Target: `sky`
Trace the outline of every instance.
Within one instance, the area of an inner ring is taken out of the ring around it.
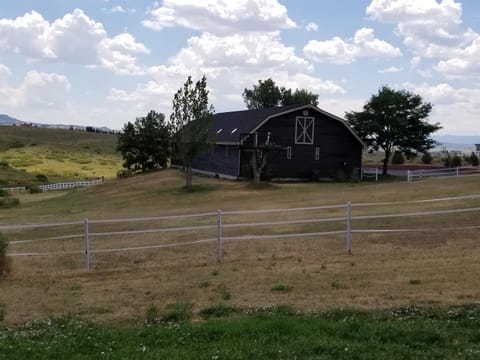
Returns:
[[[0,0],[0,112],[30,122],[107,126],[116,130],[153,110],[170,116],[173,96],[190,74],[195,80],[206,74],[210,101],[217,112],[246,109],[242,96],[243,90],[271,77],[279,86],[309,90],[319,95],[319,107],[343,118],[346,111],[358,111],[382,85],[419,94],[434,107],[428,121],[443,126],[438,135],[480,135],[480,0],[125,0]]]

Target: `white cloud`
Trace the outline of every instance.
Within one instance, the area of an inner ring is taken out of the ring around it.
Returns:
[[[55,73],[47,73],[39,72],[35,70],[27,72],[21,84],[17,86],[10,86],[6,83],[0,89],[0,104],[7,108],[16,109],[25,107],[29,107],[33,109],[46,108],[62,108],[65,106],[67,95],[70,91],[71,85],[66,76]]]
[[[318,31],[319,29],[318,25],[314,22],[310,22],[306,25],[305,29],[310,32],[311,31]]]
[[[180,26],[204,32],[204,31],[216,34],[231,34],[256,31],[263,32],[270,32],[297,26],[287,15],[287,9],[276,0],[207,0],[203,1],[193,0],[164,0],[162,5],[156,7],[149,12],[150,18],[142,22],[143,26],[156,30],[161,30],[168,27]]]
[[[366,28],[362,28],[355,33],[353,39],[344,40],[338,37],[334,37],[333,39],[324,41],[311,40],[305,46],[303,50],[304,54],[307,58],[317,62],[321,62],[339,64],[349,64],[355,61],[359,57],[395,57],[403,55],[401,51],[385,41],[375,38],[373,29]]]
[[[457,56],[447,60],[440,61],[434,69],[449,77],[473,77],[471,76],[480,77],[480,37],[471,43],[472,44],[461,51]]]
[[[126,11],[121,5],[117,5],[117,6],[111,8],[107,10],[107,13],[126,13]]]
[[[7,83],[7,79],[12,75],[12,73],[9,68],[5,65],[4,64],[0,64],[0,86],[3,85],[5,85]]]
[[[23,55],[30,58],[92,66],[103,66],[120,73],[139,73],[140,69],[136,62],[136,58],[133,54],[150,52],[143,44],[139,43],[129,34],[121,34],[113,38],[108,37],[103,25],[90,18],[80,9],[75,9],[73,12],[51,23],[43,19],[42,15],[34,11],[14,20],[0,19],[0,50]]]
[[[392,66],[390,67],[385,69],[379,70],[378,69],[378,73],[384,74],[387,73],[395,73],[399,72],[403,70],[402,68],[398,68],[394,66]]]

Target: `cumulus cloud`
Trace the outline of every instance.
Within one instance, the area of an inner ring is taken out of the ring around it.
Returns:
[[[382,74],[391,73],[395,73],[399,72],[403,70],[402,68],[398,68],[394,66],[391,66],[391,67],[377,71]]]
[[[134,54],[150,52],[144,45],[136,42],[131,34],[121,34],[113,38],[108,37],[103,25],[90,18],[80,9],[76,9],[71,13],[50,23],[43,18],[41,14],[33,11],[13,20],[7,19],[0,19],[0,50],[23,55],[30,58],[92,66],[103,66],[120,73],[140,73],[140,68],[136,64],[136,58]]]
[[[435,67],[435,69],[448,77],[480,76],[480,37],[471,43],[472,44],[459,52],[458,56],[445,60],[440,61]]]
[[[168,27],[180,26],[204,32],[208,32],[216,34],[232,34],[240,32],[250,32],[254,31],[267,32],[296,27],[296,24],[287,16],[287,9],[276,0],[207,0],[203,1],[191,0],[164,0],[161,6],[157,6],[148,13],[150,17],[142,22],[144,26],[154,30],[161,30]]]
[[[40,108],[59,108],[65,105],[67,95],[70,91],[71,85],[66,76],[60,74],[39,72],[35,70],[27,72],[22,81],[18,86],[12,86],[5,83],[0,89],[0,104],[5,107],[14,109],[23,107]],[[2,68],[0,65],[0,72]]]
[[[385,41],[375,38],[373,29],[366,28],[362,28],[355,33],[353,39],[344,40],[338,37],[324,41],[311,40],[305,46],[303,50],[304,54],[307,58],[317,62],[340,64],[349,64],[355,61],[359,57],[396,57],[402,55],[401,49],[397,48]]]

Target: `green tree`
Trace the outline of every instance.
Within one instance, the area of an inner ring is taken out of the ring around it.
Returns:
[[[421,159],[422,163],[425,164],[431,164],[432,160],[432,158],[431,154],[427,151],[425,151],[422,156]]]
[[[297,89],[293,92],[291,89],[287,89],[283,87],[278,87],[274,81],[270,78],[263,81],[259,80],[257,85],[253,85],[253,89],[245,89],[242,95],[245,103],[248,109],[257,109],[280,106],[291,105],[295,104],[302,105],[309,104],[318,105],[318,95],[315,94],[305,89]]]
[[[179,160],[186,169],[186,189],[190,191],[192,184],[192,164],[195,158],[207,149],[209,144],[213,139],[209,138],[209,132],[213,116],[213,107],[208,105],[208,94],[206,78],[204,74],[203,78],[194,84],[190,75],[183,86],[178,90],[173,99],[173,111],[170,118],[173,129],[173,140],[175,144],[175,156]]]
[[[403,156],[402,152],[398,151],[394,151],[391,161],[391,164],[404,164],[405,160],[404,156]]]
[[[118,138],[117,150],[121,152],[124,160],[123,166],[129,170],[140,171],[144,172],[151,169],[159,167],[166,167],[170,153],[170,126],[166,123],[164,114],[158,113],[152,110],[144,117],[137,118],[135,123],[128,122],[124,127]]]
[[[426,121],[432,109],[432,104],[424,103],[421,96],[403,90],[397,91],[385,86],[379,88],[378,93],[372,96],[360,112],[346,112],[346,118],[349,124],[371,150],[383,150],[385,154],[383,161],[383,175],[387,174],[389,161],[393,151],[397,150],[409,157],[413,156],[416,151],[425,152],[437,143],[428,136],[442,127],[437,124],[430,124]]]
[[[472,152],[470,156],[470,164],[473,166],[479,166],[479,159],[477,155],[476,156],[475,152]]]

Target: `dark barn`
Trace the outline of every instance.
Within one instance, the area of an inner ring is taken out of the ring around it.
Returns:
[[[253,147],[267,143],[275,144],[275,150],[269,156],[268,164],[264,174],[272,179],[312,179],[333,178],[339,174],[347,176],[360,170],[363,144],[359,138],[342,119],[311,105],[291,106],[220,113],[214,115],[211,132],[215,138],[215,144],[211,146],[210,150],[197,158],[191,167],[197,172],[229,178],[240,178],[251,177],[252,173],[250,163]]]

